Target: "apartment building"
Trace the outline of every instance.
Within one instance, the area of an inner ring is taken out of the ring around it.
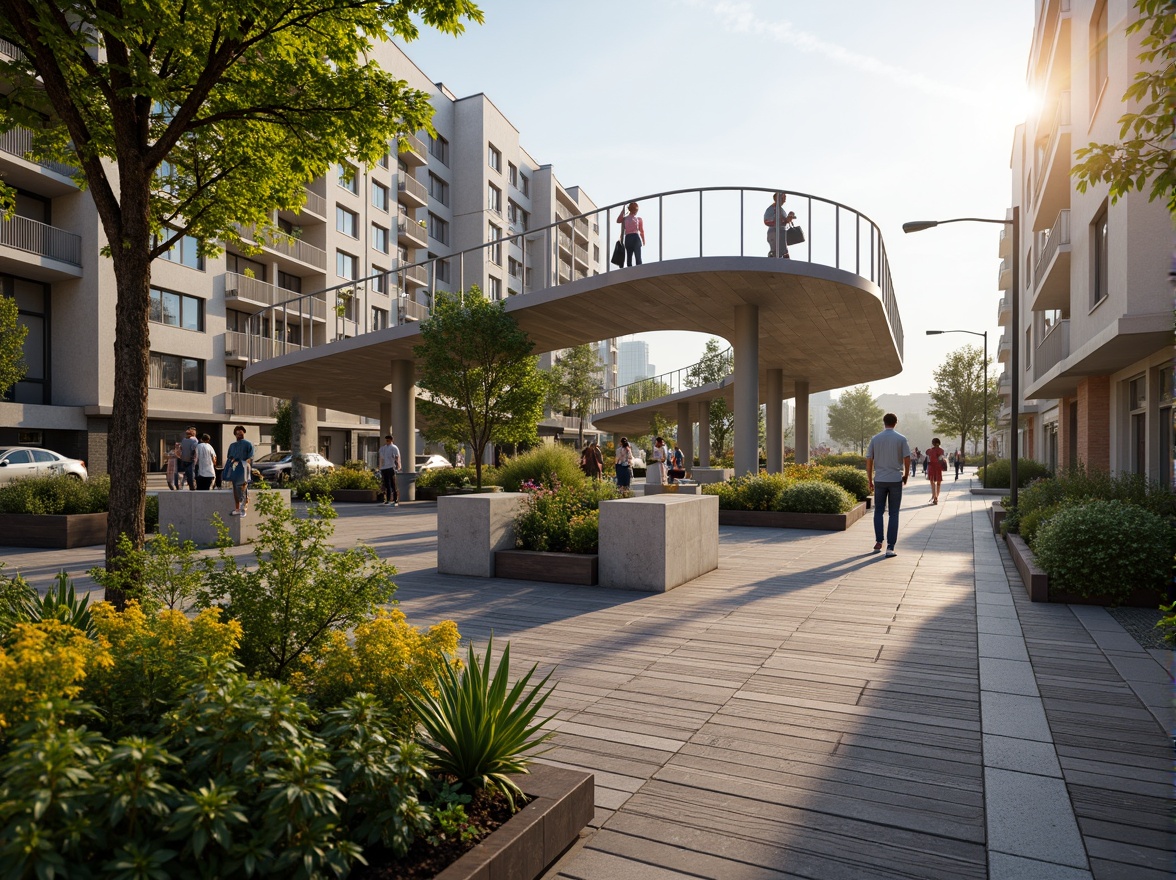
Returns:
[[[221,450],[232,440],[231,427],[241,422],[263,449],[271,446],[276,399],[252,393],[242,379],[250,361],[428,316],[434,291],[479,285],[494,300],[548,286],[548,278],[584,278],[601,267],[599,232],[589,221],[572,219],[596,207],[580,188],[562,186],[551,165],[536,162],[521,145],[518,131],[484,94],[460,98],[425,75],[395,43],[374,46],[380,65],[432,97],[436,134],[413,133],[370,168],[346,161],[306,185],[306,203],[298,213],[279,212],[276,223],[291,237],[251,255],[231,247],[219,258],[199,257],[194,239],[184,239],[152,268],[151,355],[148,432],[150,470],[162,469],[170,446],[191,423]],[[16,130],[0,137],[0,175],[18,190],[16,216],[0,224],[0,291],[17,299],[21,322],[30,328],[24,352],[29,374],[0,403],[0,443],[41,445],[87,460],[93,473],[108,470],[106,438],[113,397],[114,277],[110,263],[99,255],[105,239],[93,201],[71,181],[71,168],[28,161],[29,133]],[[355,458],[374,459],[380,427],[376,421],[320,407],[315,414],[318,451],[336,463]],[[601,347],[615,381],[615,343],[604,341]],[[266,309],[284,302],[291,304],[279,314]],[[482,244],[500,239],[501,248],[479,249]]]
[[[642,340],[631,339],[620,341],[619,349],[618,385],[622,386],[644,379],[651,378],[656,375],[656,367],[649,362],[650,351],[648,342]]]
[[[1140,34],[1127,35],[1125,30],[1138,14],[1130,0],[1037,0],[1034,35],[1027,70],[1028,86],[1042,98],[1040,111],[1015,130],[1012,154],[1012,204],[1020,207],[1020,340],[1010,339],[1013,243],[1009,228],[1001,235],[998,320],[1006,328],[997,345],[997,358],[1008,371],[1012,344],[1020,345],[1021,417],[1017,434],[1020,453],[1059,469],[1080,463],[1106,471],[1140,473],[1171,483],[1173,476],[1172,292],[1167,281],[1173,229],[1163,200],[1149,202],[1146,193],[1130,193],[1112,205],[1106,185],[1078,192],[1071,176],[1075,151],[1090,142],[1113,143],[1119,139],[1119,119],[1126,109],[1121,97],[1139,70]],[[1007,425],[1011,385],[1007,373],[1001,377],[1002,417]],[[1007,426],[1001,439],[1001,450],[1010,450]]]

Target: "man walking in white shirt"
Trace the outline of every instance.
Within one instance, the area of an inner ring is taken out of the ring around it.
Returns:
[[[384,506],[389,504],[398,508],[398,492],[396,476],[401,467],[400,451],[394,443],[392,434],[386,434],[385,439],[385,445],[379,448],[378,455],[378,466],[381,476],[384,495]]]
[[[889,515],[886,531],[886,558],[897,556],[895,548],[898,532],[902,490],[909,476],[911,455],[907,438],[894,430],[897,424],[897,417],[892,413],[887,413],[883,418],[885,429],[871,439],[866,455],[866,467],[870,490],[874,492],[874,522],[876,541],[872,551],[881,552],[883,539],[883,513],[889,506]]]

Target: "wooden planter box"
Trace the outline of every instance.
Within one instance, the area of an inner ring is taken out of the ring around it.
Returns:
[[[333,503],[376,503],[383,495],[382,490],[372,489],[335,489],[331,491],[331,499]]]
[[[512,777],[525,793],[534,798],[527,806],[437,876],[434,880],[535,880],[577,841],[580,832],[594,816],[594,783],[592,774],[543,764],[531,764],[530,773]]]
[[[845,514],[790,513],[771,511],[751,511],[719,510],[719,525],[820,530],[827,531],[843,531],[863,517],[867,509],[866,502],[860,502]]]
[[[500,550],[495,552],[495,577],[584,585],[596,585],[598,581],[598,556],[594,554],[579,554],[556,552],[516,550]]]
[[[1109,606],[1116,604],[1109,596],[1097,594],[1085,596],[1049,588],[1048,574],[1038,566],[1033,552],[1019,535],[1010,533],[1006,537],[1006,543],[1031,601],[1040,602]],[[1164,599],[1159,590],[1137,589],[1118,605],[1122,606],[1154,608]]]
[[[106,544],[108,513],[61,515],[0,514],[0,545],[18,547],[65,549]]]

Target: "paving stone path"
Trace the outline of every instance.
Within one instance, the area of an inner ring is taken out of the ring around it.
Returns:
[[[400,606],[418,626],[451,617],[467,639],[509,641],[516,672],[533,662],[559,682],[548,706],[556,711],[554,748],[542,759],[595,773],[597,811],[590,830],[547,876],[564,880],[661,880],[665,878],[991,878],[995,880],[1158,880],[1172,876],[1170,652],[1144,649],[1102,608],[1030,604],[1003,547],[993,539],[984,510],[990,499],[968,494],[969,481],[946,482],[939,506],[930,506],[927,484],[917,479],[906,492],[897,558],[875,556],[869,517],[842,534],[722,527],[719,570],[663,595],[437,575],[435,505],[405,505],[398,509],[341,507],[336,537],[340,545],[363,539],[397,564]],[[9,552],[0,560],[46,580],[61,564],[78,573],[101,558],[94,550]]]

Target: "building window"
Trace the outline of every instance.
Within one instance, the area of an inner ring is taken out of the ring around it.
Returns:
[[[1031,367],[1033,347],[1032,344],[1032,327],[1026,327],[1025,332],[1024,361],[1025,363],[1024,367],[1026,371]]]
[[[226,265],[227,271],[242,275],[247,275],[261,281],[266,281],[266,264],[232,253],[226,253]]]
[[[153,322],[199,332],[204,331],[204,302],[200,298],[158,288],[150,287],[149,319]]]
[[[352,238],[357,238],[358,214],[338,205],[336,210],[337,226],[337,231],[342,233]]]
[[[1103,0],[1092,18],[1090,39],[1092,48],[1091,67],[1091,115],[1100,96],[1108,77],[1109,68],[1108,59],[1108,3]]]
[[[199,243],[195,237],[188,235],[184,235],[166,252],[158,258],[176,263],[201,271],[205,271],[205,257],[199,253]],[[164,234],[171,235],[170,231]]]
[[[302,278],[279,270],[278,275],[278,287],[293,292],[298,293],[302,293]]]
[[[385,212],[389,210],[389,188],[373,180],[371,190],[372,205],[377,209]]]
[[[1128,392],[1130,415],[1130,431],[1129,440],[1132,472],[1138,475],[1146,475],[1147,419],[1146,375],[1141,375],[1128,382]]]
[[[447,166],[449,165],[449,142],[443,137],[439,135],[429,135],[429,152],[431,156]]]
[[[373,307],[371,310],[371,331],[383,329],[389,326],[389,312],[385,309]]]
[[[377,165],[382,168],[387,169],[389,168],[390,156],[390,150],[386,150],[382,157],[377,161]],[[392,143],[397,144],[397,150],[398,148],[398,142],[395,141]]]
[[[524,173],[520,173],[519,182],[519,189],[522,194],[529,197],[529,177]]]
[[[449,225],[447,221],[440,217],[430,212],[428,216],[428,233],[430,237],[443,244],[449,245]]]
[[[442,178],[429,171],[429,196],[445,206],[449,206],[449,184]]]
[[[517,278],[521,276],[522,269],[522,265],[519,261],[512,257],[508,257],[508,275],[513,278]]]
[[[204,380],[204,361],[198,359],[151,352],[149,356],[149,387],[161,389],[203,392],[205,387]]]
[[[488,184],[488,190],[487,201],[488,209],[496,214],[501,215],[502,211],[502,193],[500,189],[492,184]]]
[[[1174,474],[1173,463],[1176,458],[1176,434],[1173,430],[1174,401],[1173,386],[1173,366],[1169,363],[1160,367],[1158,380],[1159,404],[1159,452],[1160,466],[1159,479],[1162,485],[1172,488]]]
[[[374,265],[371,270],[374,274],[370,281],[370,287],[375,292],[386,295],[388,291],[388,270]]]
[[[501,152],[492,144],[488,144],[487,157],[489,167],[501,173],[502,159]]]
[[[507,218],[513,231],[527,231],[529,220],[529,213],[512,200],[508,201]]]
[[[497,265],[501,265],[502,261],[502,255],[501,236],[502,230],[493,223],[488,223],[487,241],[494,243],[489,249],[490,257],[491,261]]]
[[[490,287],[490,298],[493,302],[502,299],[502,283],[499,278],[491,276],[489,279]]]
[[[337,276],[349,280],[354,280],[357,275],[357,268],[358,262],[355,256],[342,251],[337,251]]]
[[[508,163],[508,179],[510,184],[517,188],[518,184],[518,168],[512,163]]]
[[[389,230],[376,224],[372,224],[372,248],[382,253],[389,253]]]
[[[341,163],[339,166],[337,182],[338,186],[354,194],[358,194],[359,190],[359,177],[358,170],[353,166],[347,163]]]
[[[450,283],[450,262],[446,259],[436,259],[434,263],[435,268],[436,280],[445,283]]]
[[[1108,241],[1109,235],[1107,210],[1105,206],[1094,222],[1092,232],[1093,276],[1092,281],[1092,308],[1102,302],[1109,295],[1109,275],[1108,271],[1109,253]]]

